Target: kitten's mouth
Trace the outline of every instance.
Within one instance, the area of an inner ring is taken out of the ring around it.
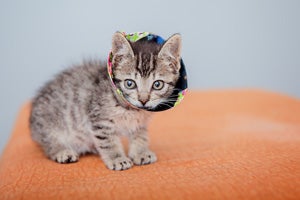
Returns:
[[[138,106],[139,109],[142,109],[150,111],[155,110],[155,107],[149,106]]]
[[[127,102],[133,107],[139,109],[141,109],[149,111],[153,111],[156,107],[157,106],[148,106],[139,104],[134,101],[136,100],[131,99],[128,95],[124,94],[124,97]]]

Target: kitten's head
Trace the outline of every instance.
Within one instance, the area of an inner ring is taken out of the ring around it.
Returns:
[[[178,95],[173,95],[178,88],[175,87],[180,75],[181,61],[180,53],[181,51],[181,36],[178,34],[173,35],[165,42],[161,44],[147,38],[143,38],[135,42],[131,42],[127,40],[124,34],[118,32],[113,35],[112,44],[112,57],[111,61],[113,70],[112,75],[114,84],[120,89],[125,99],[131,104],[136,107],[148,110],[155,110],[158,105],[168,107],[172,107],[177,99]]]

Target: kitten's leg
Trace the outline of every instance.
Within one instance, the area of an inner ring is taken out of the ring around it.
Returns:
[[[63,143],[59,142],[59,139],[55,137],[46,137],[48,138],[43,138],[41,142],[40,142],[45,152],[48,156],[51,159],[57,162],[62,164],[69,163],[77,162],[79,158],[79,156],[69,145],[61,144]]]
[[[101,157],[103,161],[107,167],[108,168],[112,170],[125,170],[131,168],[133,164],[131,160],[127,157],[126,156],[121,142],[119,137],[115,134],[115,132],[113,128],[113,124],[110,122],[111,123],[99,124],[96,126],[94,126],[94,142],[97,150],[101,156]]]
[[[151,151],[149,150],[148,145],[148,140],[147,131],[145,127],[141,127],[140,129],[135,132],[131,135],[130,135],[129,154],[129,156],[136,165],[143,165],[152,163],[156,162],[157,158],[155,154]]]
[[[79,158],[79,154],[72,149],[69,137],[71,135],[64,131],[67,129],[64,127],[59,127],[57,121],[62,120],[50,114],[44,114],[44,107],[37,107],[43,105],[40,104],[33,108],[30,118],[30,123],[31,135],[33,140],[40,144],[43,149],[45,154],[51,159],[59,163],[70,163],[77,162]]]
[[[71,163],[76,162],[78,161],[78,157],[79,157],[77,153],[70,149],[63,149],[65,150],[61,150],[52,157],[52,159],[59,163],[63,164],[67,163]]]

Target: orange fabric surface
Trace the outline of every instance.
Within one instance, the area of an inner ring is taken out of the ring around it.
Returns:
[[[29,134],[28,123],[30,104],[26,104],[22,109],[16,122],[12,136],[0,159],[0,199],[119,199],[249,199],[300,199],[300,100],[277,94],[256,90],[238,90],[234,91],[219,91],[189,92],[182,104],[172,110],[155,114],[150,126],[149,133],[151,141],[151,149],[158,155],[158,163],[144,166],[135,166],[131,169],[124,171],[111,171],[106,169],[100,158],[95,155],[88,155],[80,158],[79,162],[72,164],[58,164],[46,158],[41,150],[31,139]]]

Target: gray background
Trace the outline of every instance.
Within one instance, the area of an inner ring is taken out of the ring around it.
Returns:
[[[109,49],[112,34],[117,30],[123,30],[127,32],[142,31],[151,31],[166,38],[177,31],[183,35],[183,57],[188,70],[190,88],[203,90],[229,88],[261,88],[294,96],[300,98],[300,11],[300,0],[276,0],[196,1],[164,1],[160,0],[144,1],[139,0],[121,1],[93,1],[87,0],[77,1],[73,0],[67,1],[60,0],[42,1],[38,0],[6,1],[0,0],[0,87],[1,91],[0,106],[0,153],[10,134],[17,112],[22,104],[30,99],[38,88],[47,80],[63,69],[71,64],[80,62],[84,58],[106,58]]]

